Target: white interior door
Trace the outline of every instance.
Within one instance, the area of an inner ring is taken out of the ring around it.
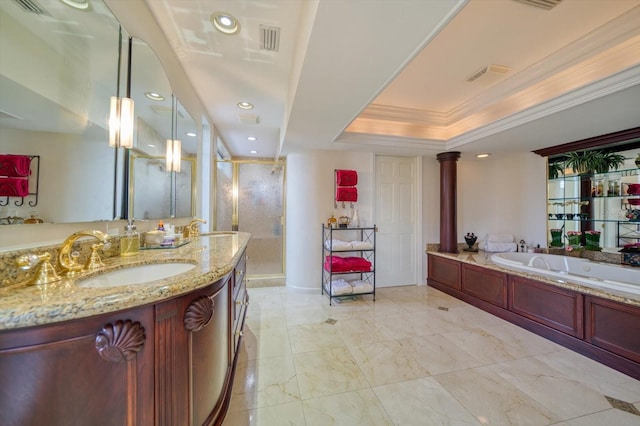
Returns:
[[[417,272],[417,247],[416,243],[417,227],[417,206],[418,166],[417,159],[411,157],[377,156],[375,171],[375,211],[376,223],[379,229],[376,238],[376,287],[384,287],[406,285],[414,285],[418,283]]]

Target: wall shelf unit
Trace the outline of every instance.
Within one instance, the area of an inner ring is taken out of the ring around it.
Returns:
[[[630,225],[633,229],[638,236],[637,222],[630,221],[627,215],[635,209],[640,209],[640,193],[631,192],[632,185],[640,184],[640,168],[630,168],[628,164],[625,168],[606,173],[574,174],[567,174],[554,179],[548,179],[547,198],[548,229],[562,229],[563,236],[570,231],[582,231],[581,245],[585,245],[585,231],[601,231],[600,247],[617,247],[628,243],[624,239],[632,238]],[[566,246],[567,241],[563,239],[563,246]]]
[[[372,295],[375,302],[375,272],[376,226],[352,228],[342,228],[328,227],[323,223],[322,228],[322,294],[327,294],[331,305],[333,301],[340,302],[344,299],[354,299],[359,296],[366,295]]]

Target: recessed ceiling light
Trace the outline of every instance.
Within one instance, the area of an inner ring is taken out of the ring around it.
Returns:
[[[187,132],[186,135],[191,137],[195,137],[196,135],[196,133],[192,132]]]
[[[479,158],[486,158],[490,156],[490,154],[488,153],[480,153],[482,154],[477,154],[476,157]]]
[[[249,136],[247,139],[250,141],[256,141],[257,139],[257,138],[253,136]]]
[[[161,94],[154,92],[146,92],[145,95],[148,98],[155,101],[161,101],[165,99]]]
[[[251,150],[250,152],[251,154],[255,154],[258,152],[255,150]]]
[[[227,35],[232,35],[238,33],[240,30],[240,25],[236,18],[232,15],[228,13],[224,12],[216,12],[211,15],[211,21],[216,29]]]
[[[249,110],[253,109],[254,105],[248,102],[240,102],[236,105],[240,108],[245,110]]]
[[[78,10],[86,11],[90,10],[90,5],[89,0],[59,0],[66,5]]]

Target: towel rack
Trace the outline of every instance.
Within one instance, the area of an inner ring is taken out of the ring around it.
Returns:
[[[11,198],[18,198],[13,203],[16,207],[24,206],[25,198],[30,197],[32,198],[27,202],[30,207],[35,207],[38,203],[39,175],[40,163],[40,155],[27,155],[30,159],[30,175],[27,179],[31,182],[34,182],[35,189],[29,192],[29,194],[23,197],[6,196],[0,197],[0,206],[8,206]],[[35,171],[34,168],[34,159],[35,161]],[[31,190],[32,185],[29,185]]]

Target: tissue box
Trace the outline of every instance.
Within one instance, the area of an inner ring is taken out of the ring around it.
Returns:
[[[630,244],[624,245],[620,251],[622,254],[622,263],[632,266],[640,266],[640,243]]]
[[[622,263],[627,265],[634,266],[640,266],[640,252],[623,252],[622,255]]]

